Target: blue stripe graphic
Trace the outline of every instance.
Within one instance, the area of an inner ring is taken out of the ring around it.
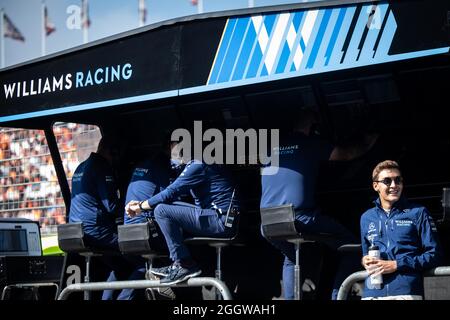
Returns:
[[[358,20],[354,29],[352,37],[345,56],[345,62],[348,63],[356,61],[359,51],[358,46],[360,42],[365,29],[367,28],[366,24],[367,25],[369,14],[368,12],[372,6],[371,4],[369,5],[364,5],[361,10],[359,15]]]
[[[278,48],[277,56],[276,56],[272,69],[272,74],[276,73],[277,67],[278,66],[285,48],[285,45],[287,45],[287,36],[292,23],[294,17],[294,13],[290,13],[285,28],[283,32],[283,35],[280,41]],[[288,53],[285,58],[285,63],[286,63],[289,56]]]
[[[320,66],[324,66],[325,64],[326,51],[330,42],[331,36],[333,32],[339,15],[340,9],[333,9],[330,16],[322,41],[321,41],[316,60],[314,64],[316,67]]]
[[[238,19],[233,35],[230,41],[230,44],[219,75],[217,82],[222,82],[229,81],[237,56],[239,50],[244,36],[247,25],[249,21],[249,18],[245,18],[243,19]]]
[[[383,4],[378,6],[374,15],[372,19],[371,27],[370,27],[364,44],[361,52],[359,60],[361,61],[365,60],[368,62],[373,59],[374,53],[374,46],[379,34],[382,23],[386,14],[388,8],[388,4]]]
[[[253,59],[253,57],[258,49],[259,45],[258,40],[259,33],[261,32],[262,26],[262,21],[264,20],[264,16],[260,16],[261,18],[261,23],[257,30],[256,28],[258,27],[253,23],[253,16],[251,19],[251,26],[255,31],[256,36],[254,42],[252,46],[252,49],[250,53],[248,61],[246,65],[243,77],[246,78],[250,68],[251,63]]]
[[[388,52],[394,36],[397,26],[394,15],[393,14],[391,10],[389,13],[388,19],[378,46],[375,58],[380,58],[383,56],[388,56]]]
[[[329,42],[325,56],[326,57],[325,64],[326,67],[329,63],[331,56],[331,54],[333,50],[336,43],[337,37],[341,28],[345,15],[347,8],[345,7],[340,9],[338,18]]]
[[[324,10],[319,10],[310,36],[308,41],[307,41],[305,50],[304,51],[304,56],[300,65],[299,71],[300,70],[304,70],[306,69],[306,65],[308,62],[310,58],[314,45],[316,38],[319,37],[318,32],[322,23],[326,9]]]
[[[261,50],[260,45],[257,43],[255,47],[251,61],[249,65],[248,72],[247,70],[246,78],[252,78],[256,76],[259,66],[263,56],[263,54]]]
[[[329,63],[330,65],[334,65],[340,63],[341,60],[343,55],[343,51],[342,51],[345,40],[350,28],[352,20],[356,10],[356,6],[350,6],[352,7],[348,7],[345,13],[344,21],[343,22],[340,30],[339,31],[335,46],[334,46]]]
[[[243,78],[246,67],[249,60],[252,49],[254,45],[257,40],[257,35],[254,28],[250,18],[249,19],[249,24],[247,34],[244,40],[244,43],[238,60],[235,69],[234,73],[232,76],[232,80],[238,80]]]
[[[291,72],[295,72],[296,70],[295,64],[293,63],[292,62],[290,70]]]
[[[288,13],[272,14],[258,16],[261,20],[260,30],[256,30],[252,18],[246,17],[238,19],[231,19],[227,25],[221,44],[217,50],[216,61],[212,67],[210,85],[220,82],[225,88],[230,81],[237,85],[249,82],[254,83],[291,77],[352,68],[374,64],[409,59],[448,52],[449,47],[392,55],[388,55],[391,47],[397,27],[396,19],[387,2],[376,5],[376,11],[372,13],[373,4],[360,5],[362,10],[358,13],[355,29],[350,30],[350,26],[357,10],[357,6],[346,6],[342,8],[327,9],[319,10],[307,45],[300,32],[304,27],[308,10],[291,12],[284,29],[279,28],[275,44],[274,34],[280,15]],[[270,49],[273,65],[272,74],[269,74],[264,62]],[[263,51],[258,39],[262,30],[268,34],[267,45]],[[295,68],[294,57],[297,50],[302,50],[303,56],[299,68]],[[351,37],[343,63],[341,62],[343,54],[343,45],[347,37]],[[292,48],[288,45],[287,36],[291,27],[295,32],[295,40],[291,38]],[[382,22],[388,13],[386,25],[381,36],[379,35]],[[381,40],[375,53],[374,45],[379,36]],[[367,30],[367,35],[362,42],[362,36]],[[183,94],[187,92],[182,90]]]
[[[295,12],[294,15],[292,22],[294,28],[297,32],[299,27],[305,11],[300,11],[302,12]]]
[[[266,67],[265,66],[265,62],[266,56],[269,50],[275,30],[275,26],[278,20],[279,16],[278,14],[273,14],[266,17],[264,25],[266,25],[270,27],[266,27],[269,39],[268,40],[267,45],[264,52],[262,52],[263,54],[257,73],[258,76],[264,76],[268,75],[268,71]],[[267,22],[266,24],[266,20],[270,20]]]
[[[291,14],[293,15],[292,21],[287,27],[286,39],[283,48],[275,73],[280,73],[284,72],[288,63],[291,52],[287,39],[287,35],[289,34],[289,30],[292,26],[296,33],[296,38],[299,31],[299,27],[302,19],[303,13],[304,12],[296,12]],[[296,45],[295,44],[295,39],[292,45],[292,49],[294,49]]]
[[[245,76],[245,78],[253,78],[257,76],[259,66],[263,57],[264,52],[263,54],[258,38],[260,33],[263,32],[264,28],[265,28],[264,21],[269,16],[262,16],[263,18],[260,29],[258,32],[258,35],[256,39],[256,42],[251,60],[248,66],[247,72]]]
[[[284,72],[285,68],[289,58],[290,52],[289,46],[287,42],[288,41],[286,41],[283,47],[283,48],[277,67],[275,73],[280,73]]]
[[[220,71],[226,52],[228,48],[229,42],[235,26],[237,19],[233,18],[229,19],[221,42],[219,50],[217,54],[213,69],[210,78],[209,83],[215,83],[217,80],[218,75]]]
[[[277,14],[271,14],[265,17],[263,24],[265,25],[265,26],[267,30],[269,37],[274,27],[276,21],[279,15]]]
[[[296,31],[297,33],[294,43],[293,47],[291,48],[291,52],[285,71],[286,72],[296,71],[295,64],[293,64],[293,59],[298,47],[303,43],[303,47],[305,45],[302,38],[301,33],[301,31],[305,22],[307,14],[307,11],[303,11],[300,13],[302,13],[299,25]],[[302,49],[302,52],[304,52],[304,49]]]
[[[265,65],[264,63],[261,68],[260,76],[266,76],[268,75],[268,71],[266,66]]]
[[[306,47],[303,37],[301,37],[300,41],[300,45],[302,52],[304,52],[306,48]]]
[[[307,63],[306,68],[311,68],[313,67],[317,57],[318,52],[324,36],[328,23],[329,22],[332,10],[328,9],[326,9],[323,15],[323,18],[320,25],[311,53]]]

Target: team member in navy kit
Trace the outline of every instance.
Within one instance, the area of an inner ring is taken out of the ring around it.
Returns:
[[[184,242],[183,231],[195,236],[202,236],[227,237],[235,232],[235,224],[231,228],[225,227],[226,213],[231,204],[238,210],[238,204],[232,199],[234,188],[230,174],[224,165],[209,165],[193,159],[187,165],[179,177],[162,192],[145,201],[133,201],[127,204],[128,212],[131,216],[139,214],[144,210],[154,209],[154,214],[167,242],[171,258],[174,262],[171,266],[154,270],[157,275],[166,276],[160,282],[165,283],[177,283],[198,275],[202,272],[193,260]],[[167,204],[189,190],[195,202],[195,206],[184,206]]]
[[[121,206],[117,187],[114,176],[113,167],[119,160],[119,155],[120,149],[113,137],[109,136],[105,136],[100,140],[97,151],[90,154],[89,158],[80,164],[77,168],[72,178],[72,197],[69,218],[69,222],[82,222],[84,231],[86,244],[98,249],[114,250],[118,250],[118,242],[117,227],[115,221],[123,211],[123,206]],[[100,258],[112,271],[107,281],[113,281],[117,279],[125,280],[129,277],[133,270],[133,266],[127,261],[120,257],[104,256]],[[113,298],[111,290],[105,290],[102,299],[108,300]],[[119,295],[118,299],[130,299],[131,297],[124,294]]]
[[[364,213],[361,218],[361,235],[363,256],[362,263],[369,273],[374,275],[383,274],[383,283],[379,289],[370,286],[370,278],[367,279],[364,291],[363,299],[417,300],[422,300],[424,291],[422,271],[438,266],[441,258],[441,254],[436,227],[428,211],[425,207],[408,202],[402,195],[403,187],[403,180],[398,163],[394,161],[388,160],[380,163],[375,167],[372,176],[374,190],[378,193],[379,198],[374,202],[375,206]],[[371,244],[378,246],[380,250],[380,259],[368,256],[368,249]]]
[[[149,199],[154,195],[164,190],[169,185],[170,175],[169,161],[168,157],[164,157],[163,155],[159,155],[152,159],[146,159],[139,162],[134,169],[127,191],[125,203],[128,203],[133,200],[137,200],[140,201]],[[125,209],[124,224],[140,223],[144,222],[153,217],[153,210],[144,211],[142,214],[131,217],[131,216],[127,214]]]
[[[330,217],[320,214],[315,200],[316,183],[320,162],[330,160],[349,160],[361,155],[375,143],[376,136],[368,137],[365,145],[345,148],[334,147],[327,142],[314,136],[310,136],[310,132],[315,120],[315,112],[308,110],[302,110],[297,124],[293,132],[288,134],[281,133],[279,149],[273,151],[279,154],[279,164],[278,171],[272,175],[274,167],[264,167],[261,173],[262,191],[260,207],[265,208],[289,204],[293,204],[296,214],[296,227],[300,232],[315,233],[331,233],[339,240],[326,243],[334,249],[346,243],[356,243],[358,238],[354,236],[348,230]],[[285,257],[283,268],[283,290],[285,299],[294,299],[294,281],[295,249],[293,244],[288,242],[268,239],[272,244],[282,252]],[[336,277],[332,297],[336,299],[339,286],[345,278],[345,270],[340,268]]]
[[[136,165],[127,189],[126,200],[126,204],[132,200],[145,200],[162,191],[169,185],[171,171],[176,171],[171,169],[169,157],[165,152],[157,152],[153,157],[149,157],[141,161]],[[154,219],[154,215],[153,210],[145,211],[142,214],[132,217],[127,214],[125,209],[124,220],[124,224],[129,224],[149,222],[156,231],[157,225]],[[133,274],[136,277],[128,280],[137,280],[145,278],[145,260],[136,256],[133,260],[135,266],[135,270]],[[167,250],[164,239],[162,235],[152,239],[152,248],[160,252]],[[158,288],[156,290],[159,294],[172,299],[176,296],[170,288]],[[125,289],[123,291],[129,291],[130,295],[134,293],[134,289]]]
[[[117,236],[117,231],[115,220],[122,211],[119,198],[118,187],[116,184],[113,169],[113,163],[117,160],[118,152],[118,148],[111,137],[103,137],[100,141],[98,147],[97,152],[92,152],[88,158],[78,166],[72,178],[72,185],[71,204],[69,216],[69,222],[82,222],[85,235],[89,244],[98,248],[111,249],[118,249]]]
[[[134,170],[127,191],[125,203],[127,204],[134,200],[141,201],[146,200],[161,192],[172,182],[177,178],[184,168],[185,164],[183,163],[178,144],[171,142],[166,150],[157,151],[153,157],[150,156],[143,160],[139,161]],[[138,215],[131,216],[127,214],[127,210],[124,211],[124,224],[147,222],[149,218],[154,218],[153,210],[147,210]],[[170,151],[170,156],[166,154]]]

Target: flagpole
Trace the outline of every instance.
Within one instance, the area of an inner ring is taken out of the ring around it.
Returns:
[[[45,2],[44,0],[42,1],[41,12],[42,21],[41,28],[41,56],[45,56],[46,52],[46,39],[45,20]]]
[[[5,44],[4,37],[5,39],[4,20],[4,10],[2,7],[0,10],[0,57],[0,67],[3,68],[5,67]]]
[[[254,0],[248,0],[248,6],[249,8],[253,8],[255,4],[254,5]]]
[[[143,18],[145,7],[145,0],[139,0],[139,11],[138,9],[139,15],[139,22],[138,26],[140,27],[144,26],[144,18]]]
[[[203,0],[198,0],[197,9],[198,7],[198,14],[204,13],[203,12]]]
[[[82,0],[84,14],[82,23],[83,29],[83,42],[85,45],[88,41],[88,4],[88,0]]]

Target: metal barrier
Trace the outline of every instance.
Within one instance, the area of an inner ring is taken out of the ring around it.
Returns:
[[[21,289],[26,288],[30,289],[30,287],[33,291],[33,295],[35,296],[36,300],[38,300],[38,295],[37,290],[41,287],[55,287],[56,291],[55,292],[55,300],[57,297],[57,293],[58,295],[59,288],[58,284],[51,282],[49,283],[20,283],[12,284],[5,286],[2,292],[0,300],[4,300],[5,297],[8,290],[12,288],[19,288]]]
[[[85,291],[115,290],[128,289],[140,289],[164,287],[195,287],[212,286],[218,289],[224,300],[232,300],[232,297],[228,288],[225,283],[215,278],[209,277],[196,277],[188,279],[187,281],[176,284],[161,284],[159,280],[141,280],[125,281],[103,282],[81,283],[68,285],[60,294],[57,300],[66,300],[70,294],[74,292]]]
[[[364,270],[365,271],[359,271],[352,274],[344,280],[340,287],[337,297],[337,300],[346,300],[349,292],[353,284],[357,282],[365,280],[368,276],[368,272]],[[429,270],[424,273],[424,276],[432,277],[435,276],[450,276],[450,266],[440,266],[442,267],[437,267]]]

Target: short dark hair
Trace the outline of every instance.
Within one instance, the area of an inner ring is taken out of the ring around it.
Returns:
[[[372,180],[374,181],[378,180],[378,177],[381,171],[388,169],[394,169],[399,171],[400,172],[401,172],[399,164],[395,161],[391,160],[386,160],[377,164],[373,171],[372,176]]]

